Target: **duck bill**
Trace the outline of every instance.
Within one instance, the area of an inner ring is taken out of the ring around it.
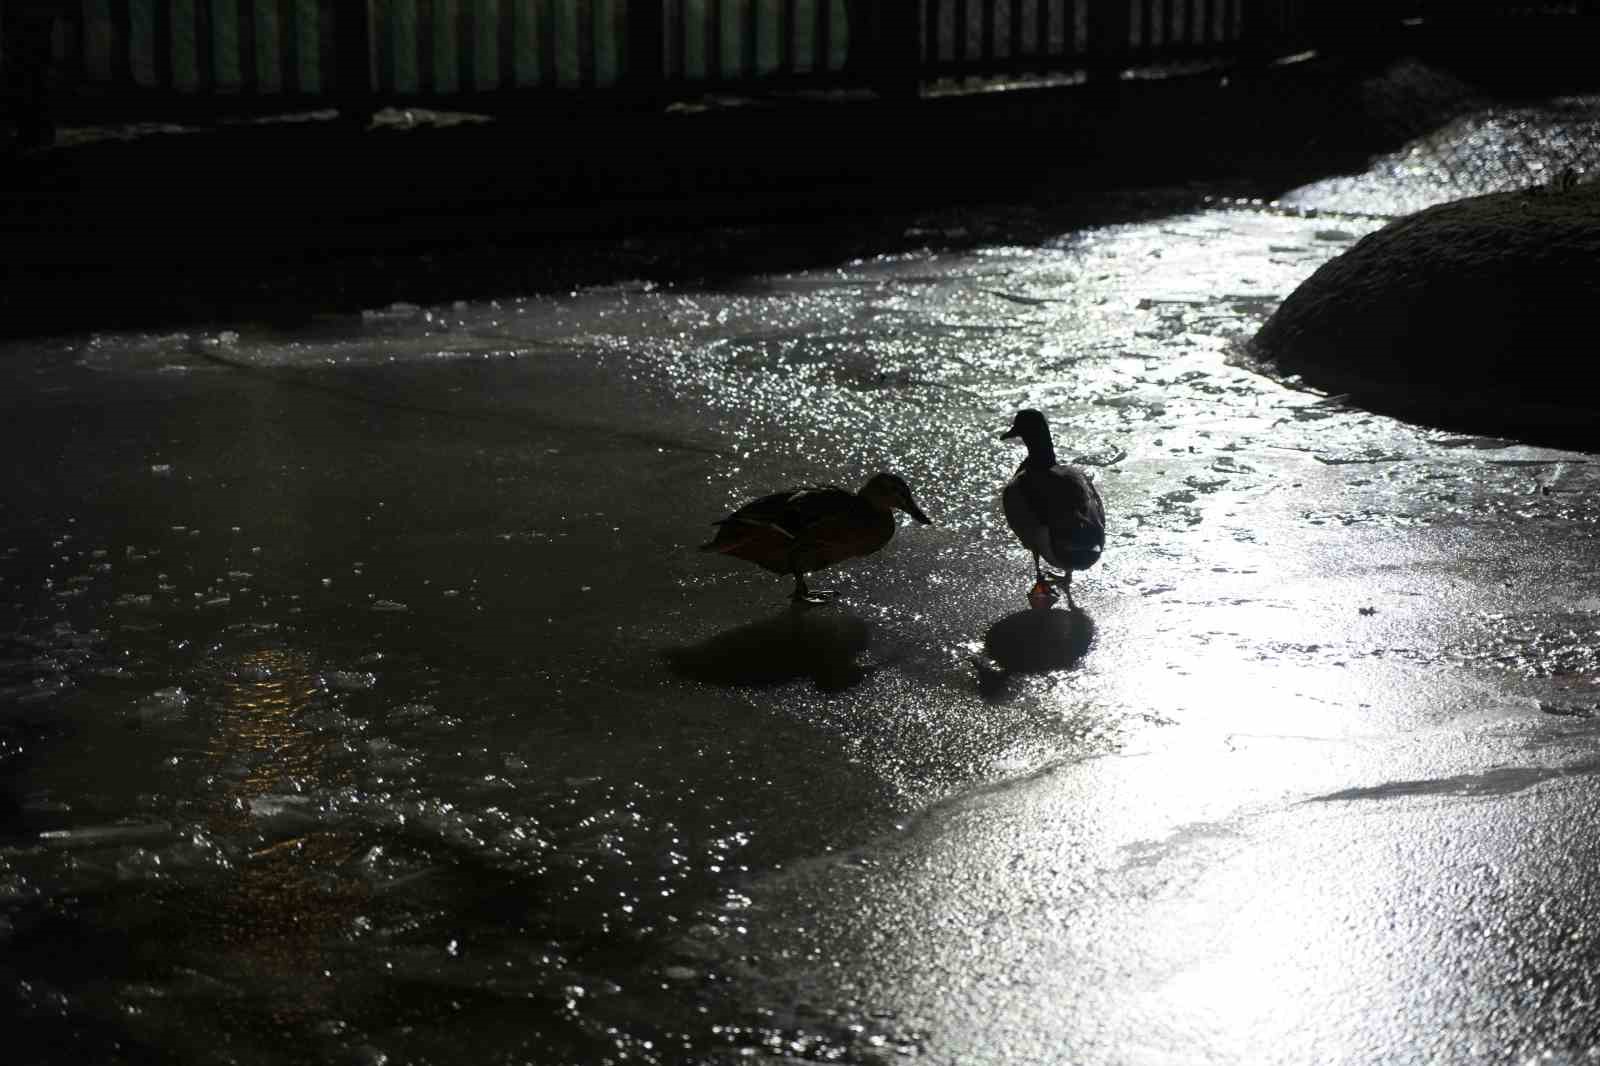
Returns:
[[[924,525],[931,524],[931,520],[926,516],[916,504],[908,502],[904,508],[909,515],[917,522]]]
[[[998,438],[1001,440],[1013,439],[1021,435],[1014,425]]]

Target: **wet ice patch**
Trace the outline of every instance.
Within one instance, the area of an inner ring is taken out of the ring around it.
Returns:
[[[288,811],[303,810],[312,804],[312,800],[307,796],[292,794],[267,794],[251,798],[248,802],[248,810],[253,816],[270,818],[281,815]]]
[[[410,702],[398,706],[389,711],[388,719],[393,725],[416,728],[434,732],[446,732],[455,730],[462,725],[460,718],[442,712],[434,704],[422,702]]]
[[[370,690],[377,684],[377,677],[374,673],[363,671],[333,670],[322,673],[322,682],[325,687],[336,692],[352,692]]]
[[[183,833],[175,840],[161,846],[133,848],[119,855],[114,863],[118,880],[164,880],[183,876],[196,871],[229,869],[234,864],[228,848],[202,829],[192,829]]]
[[[323,814],[320,806],[312,797],[289,793],[270,793],[252,797],[245,803],[246,810],[260,829],[272,835],[287,835],[300,832],[317,823]]]
[[[408,322],[421,319],[424,311],[419,305],[398,301],[383,308],[369,309],[362,311],[360,317],[363,322],[372,324],[385,323]]]
[[[1600,626],[1592,614],[1530,614],[1482,614],[1475,619],[1474,633],[1450,652],[1451,659],[1462,664],[1493,667],[1531,678],[1564,679],[1585,688],[1600,687]]]
[[[1529,107],[1485,109],[1463,117],[1376,160],[1362,174],[1325,179],[1287,193],[1280,202],[1290,207],[1395,216],[1405,215],[1439,203],[1488,193],[1557,185],[1564,181],[1585,179],[1600,174],[1600,97],[1574,97]]]
[[[371,846],[352,864],[356,873],[374,886],[377,891],[391,891],[407,887],[445,868],[398,842]]]
[[[385,737],[374,737],[367,741],[365,747],[370,759],[370,769],[381,773],[390,774],[405,772],[416,768],[420,762],[419,758],[402,747]]]
[[[100,333],[75,344],[70,356],[82,368],[107,372],[220,373],[257,370],[293,372],[472,359],[514,358],[528,353],[528,346],[495,328],[482,308],[465,305],[449,308],[420,308],[405,303],[353,315],[324,316],[311,327],[287,334],[264,329],[155,333]],[[150,471],[158,476],[172,476],[168,464],[154,464]]]
[[[174,831],[170,822],[152,822],[124,823],[44,831],[39,834],[40,842],[52,847],[63,848],[85,848],[127,844],[147,841],[168,836]]]
[[[132,713],[135,724],[144,725],[159,724],[179,717],[187,713],[191,700],[191,695],[179,685],[155,691],[138,702]]]
[[[190,334],[179,332],[155,334],[123,334],[105,333],[92,335],[78,344],[72,354],[76,363],[86,369],[104,371],[151,370],[185,370],[194,362]]]

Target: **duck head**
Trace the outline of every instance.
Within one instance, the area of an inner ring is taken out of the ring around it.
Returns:
[[[1051,440],[1047,421],[1043,413],[1035,409],[1023,409],[1018,411],[1009,430],[1000,436],[1001,440],[1019,438],[1031,446],[1036,441],[1047,443]]]
[[[881,472],[873,477],[858,491],[858,495],[884,510],[896,508],[904,511],[920,524],[931,524],[931,520],[918,507],[906,482],[896,474]]]
[[[1009,430],[1000,436],[1001,440],[1021,438],[1027,447],[1031,464],[1037,463],[1047,466],[1055,464],[1053,444],[1047,421],[1043,413],[1035,409],[1023,409],[1018,411]]]

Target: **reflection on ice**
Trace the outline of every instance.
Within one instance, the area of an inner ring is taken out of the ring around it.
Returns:
[[[1600,174],[1600,97],[1573,97],[1522,108],[1492,108],[1471,113],[1378,159],[1363,173],[1326,179],[1293,191],[1282,198],[1283,205],[1328,211],[1400,216],[1440,203],[1488,193],[1542,186]]]

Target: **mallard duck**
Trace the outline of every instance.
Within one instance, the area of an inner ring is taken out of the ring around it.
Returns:
[[[890,541],[897,527],[893,512],[898,507],[922,525],[931,523],[917,505],[905,480],[887,471],[874,476],[856,493],[834,486],[799,487],[753,500],[717,522],[718,533],[700,548],[750,561],[774,573],[794,575],[793,601],[819,603],[829,593],[813,594],[806,585],[806,575],[846,560],[878,551]]]
[[[1052,586],[1060,583],[1072,608],[1071,581],[1073,571],[1086,569],[1098,562],[1104,546],[1105,519],[1102,500],[1088,476],[1079,469],[1057,461],[1047,421],[1042,413],[1033,409],[1020,410],[1002,440],[1021,437],[1029,453],[1002,491],[1002,505],[1008,524],[1021,543],[1033,554],[1036,582],[1028,597],[1034,607],[1048,607],[1057,598]],[[1048,576],[1040,569],[1040,557],[1065,573]]]

